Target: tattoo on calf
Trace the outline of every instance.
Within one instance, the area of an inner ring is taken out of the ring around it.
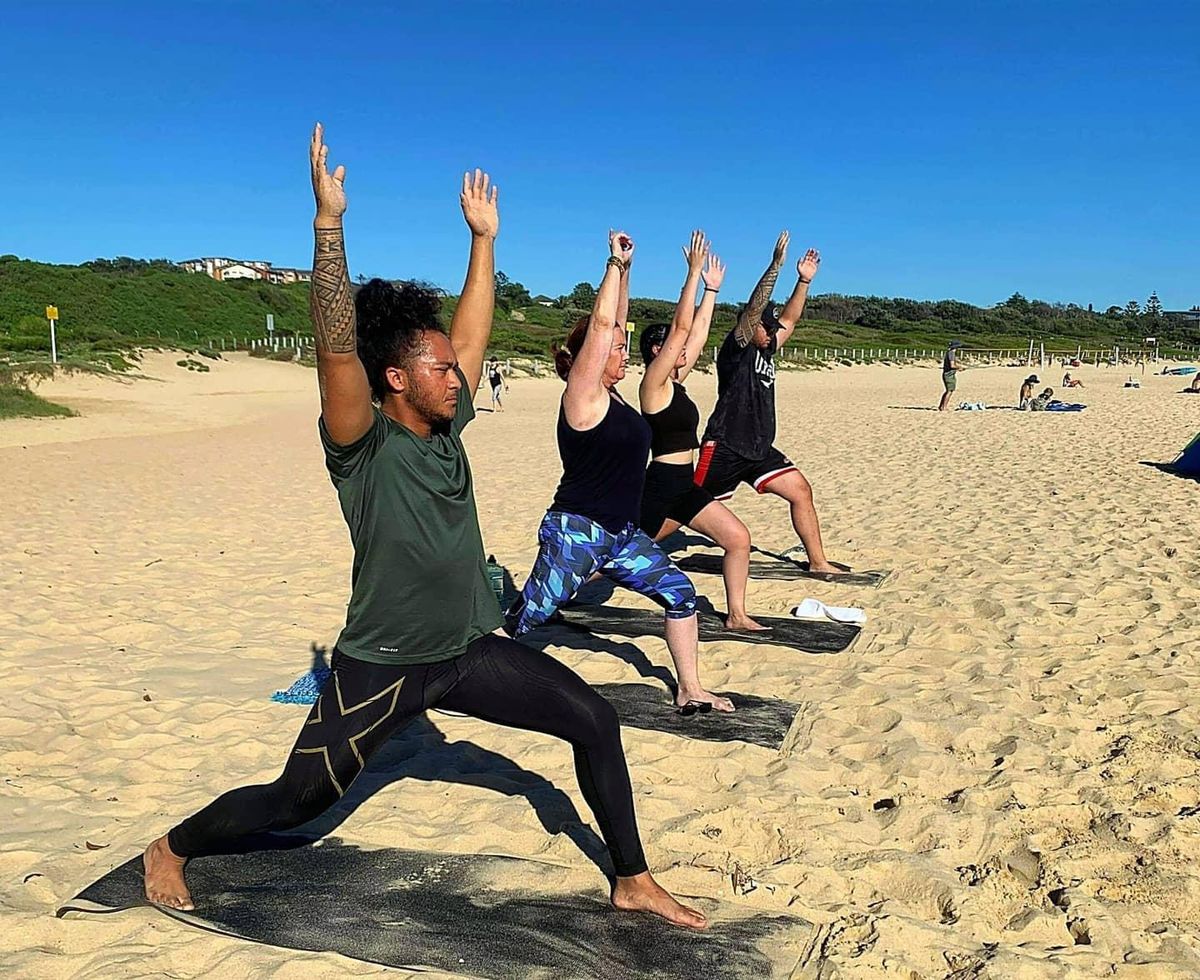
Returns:
[[[312,285],[310,295],[310,310],[318,352],[347,353],[356,351],[355,311],[345,254],[343,230],[318,228],[315,232],[315,247]]]

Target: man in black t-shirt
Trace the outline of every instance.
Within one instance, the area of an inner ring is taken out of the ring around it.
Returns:
[[[789,501],[793,525],[807,552],[810,571],[834,574],[843,570],[829,563],[824,552],[810,484],[786,455],[773,446],[776,430],[774,357],[790,337],[804,309],[809,286],[820,265],[820,254],[811,248],[797,263],[798,284],[778,315],[769,302],[786,254],[789,235],[785,230],[778,238],[771,261],[717,355],[718,399],[706,429],[694,480],[720,501],[732,497],[739,483],[747,483],[760,493],[773,493]]]

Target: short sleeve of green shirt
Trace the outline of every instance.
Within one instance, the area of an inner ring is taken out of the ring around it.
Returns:
[[[373,423],[365,434],[353,443],[343,446],[333,441],[329,434],[323,416],[319,421],[319,432],[326,459],[326,466],[336,483],[350,478],[360,471],[371,462],[389,435],[389,421],[377,406],[373,411]]]
[[[346,625],[339,638],[338,649],[353,657],[370,662],[404,664],[436,662],[460,655],[471,641],[501,626],[502,618],[487,574],[469,464],[459,433],[474,417],[473,394],[459,370],[460,387],[454,416],[422,437],[376,408],[371,428],[358,441],[343,447],[331,441],[322,421],[319,427],[327,465],[355,548]]]

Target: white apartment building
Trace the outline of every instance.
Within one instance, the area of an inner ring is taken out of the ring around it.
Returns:
[[[245,260],[226,257],[204,257],[180,261],[179,266],[189,272],[202,273],[218,281],[242,279],[258,280],[279,284],[286,284],[298,282],[310,282],[312,277],[311,270],[274,266],[269,262],[258,260]]]

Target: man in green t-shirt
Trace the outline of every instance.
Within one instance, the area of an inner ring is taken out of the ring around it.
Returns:
[[[344,167],[328,172],[322,127],[317,124],[310,149],[317,212],[311,305],[321,399],[320,438],[354,548],[351,600],[331,664],[332,671],[278,780],[229,791],[152,843],[145,852],[145,891],[149,901],[184,911],[195,908],[182,872],[189,856],[220,851],[248,834],[292,828],[317,817],[342,796],[376,750],[418,713],[437,706],[508,726],[550,734],[571,742],[578,780],[612,857],[616,877],[611,898],[617,908],[649,912],[680,926],[704,928],[705,916],[676,902],[650,875],[641,845],[617,717],[613,707],[568,667],[503,635],[500,611],[487,576],[469,465],[460,433],[474,415],[471,396],[480,380],[494,310],[494,242],[499,226],[497,191],[480,171],[464,175],[460,203],[472,237],[466,281],[447,336],[438,325],[438,296],[427,288],[372,280],[353,296],[343,247]]]

